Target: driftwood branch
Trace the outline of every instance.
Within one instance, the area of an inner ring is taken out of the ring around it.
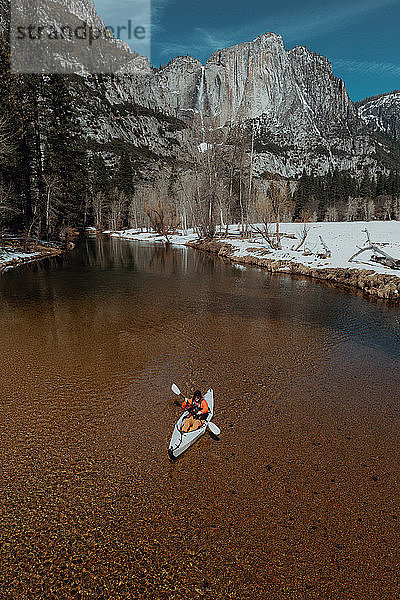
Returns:
[[[266,221],[264,224],[264,229],[258,228],[260,227],[251,226],[252,231],[261,235],[262,239],[264,239],[270,245],[271,249],[277,249],[277,248],[276,244],[274,244],[270,230],[269,224]]]
[[[359,249],[351,258],[350,257],[348,262],[352,262],[354,258],[355,258],[362,253],[369,250],[374,250],[373,246],[371,245],[364,248]]]
[[[364,233],[366,233],[367,238],[367,242],[369,245],[373,245],[372,244],[369,232],[367,229],[363,230]]]
[[[366,251],[373,251],[378,254],[383,258],[373,257],[373,261],[382,263],[389,267],[396,268],[396,269],[400,268],[400,260],[395,259],[382,250],[374,244],[372,244],[361,249],[350,258],[348,262],[352,262],[354,258],[355,258],[362,253]]]
[[[326,254],[326,255],[328,258],[331,257],[331,251],[326,244],[323,239],[321,235],[319,235],[319,238]]]
[[[301,233],[301,237],[299,243],[295,249],[293,246],[292,250],[294,251],[297,251],[302,247],[306,240],[308,236],[309,230],[310,232],[310,227],[305,224],[303,228]]]
[[[382,257],[373,257],[374,262],[378,262],[383,264],[386,266],[397,269],[400,268],[400,260],[395,259],[381,249],[375,244],[371,242],[370,236],[368,230],[364,230],[367,236],[367,240],[368,246],[362,248],[352,256],[349,260],[351,263],[357,256],[366,251],[372,251],[378,254]]]

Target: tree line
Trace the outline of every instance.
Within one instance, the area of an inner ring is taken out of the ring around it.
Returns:
[[[317,176],[303,172],[294,195],[295,205],[294,220],[317,221],[339,221],[370,220],[374,219],[385,220],[400,220],[400,171],[381,172],[374,176],[365,167],[362,177],[358,179],[337,170],[322,176]]]

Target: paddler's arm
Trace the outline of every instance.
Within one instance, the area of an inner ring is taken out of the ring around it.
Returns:
[[[181,404],[182,409],[186,410],[190,405],[188,399],[185,398],[185,399],[182,404],[182,406]]]
[[[207,415],[209,412],[209,408],[207,403],[206,400],[203,399],[202,404],[201,402],[201,407],[200,414],[203,415]]]

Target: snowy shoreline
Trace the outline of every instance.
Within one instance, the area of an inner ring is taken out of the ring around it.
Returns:
[[[22,251],[18,242],[14,245],[0,246],[0,273],[27,263],[36,262],[49,257],[57,256],[62,253],[61,249],[49,246],[38,246],[37,251]]]
[[[400,270],[387,267],[371,260],[375,253],[371,250],[365,251],[349,263],[349,259],[361,248],[367,246],[367,230],[373,244],[395,259],[400,261],[400,221],[379,221],[357,222],[322,222],[306,224],[309,229],[306,241],[298,251],[293,250],[301,241],[304,223],[282,223],[280,226],[282,250],[273,250],[265,240],[255,232],[252,239],[242,239],[237,225],[230,226],[228,236],[219,236],[212,241],[199,240],[197,235],[190,230],[185,236],[182,231],[168,237],[172,245],[186,245],[221,256],[239,264],[259,267],[275,272],[282,272],[328,280],[336,284],[359,288],[369,295],[392,300],[398,300],[400,296]],[[163,237],[150,232],[143,232],[136,230],[128,230],[119,232],[109,232],[111,236],[145,242],[163,242]]]

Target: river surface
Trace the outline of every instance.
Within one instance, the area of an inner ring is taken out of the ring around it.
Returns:
[[[354,600],[394,600],[399,598],[399,552],[400,310],[313,281],[241,269],[190,249],[155,246],[117,240],[86,239],[71,254],[4,273],[0,280],[0,599],[127,599]],[[219,442],[206,435],[174,464],[169,463],[167,449],[173,426],[180,413],[169,387],[173,381],[186,393],[214,386],[216,407],[214,421],[223,429]]]

